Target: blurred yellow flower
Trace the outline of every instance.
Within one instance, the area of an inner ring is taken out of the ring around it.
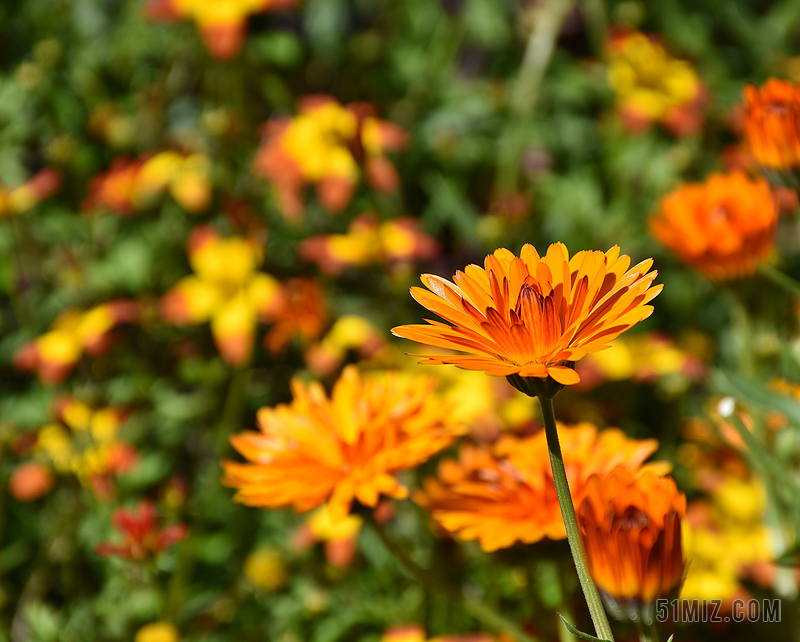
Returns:
[[[178,630],[173,623],[163,621],[149,623],[138,630],[133,642],[178,642],[181,638]]]
[[[285,585],[288,579],[288,570],[282,553],[273,547],[264,547],[250,554],[246,560],[244,566],[244,572],[247,578],[259,589],[265,591],[276,591]]]

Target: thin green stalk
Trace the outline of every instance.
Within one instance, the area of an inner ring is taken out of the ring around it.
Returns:
[[[640,642],[659,642],[659,637],[655,624],[646,625],[640,618],[636,623],[638,635]]]
[[[438,577],[415,562],[401,546],[391,538],[382,525],[375,520],[371,512],[367,511],[364,516],[366,521],[377,535],[385,547],[408,573],[427,590],[440,594],[455,606],[490,628],[508,633],[518,642],[540,642],[528,634],[515,623],[485,604],[465,597],[462,593],[442,583]]]
[[[783,288],[789,293],[796,297],[800,298],[800,283],[791,277],[776,269],[765,264],[759,264],[757,269],[760,274],[777,285]]]
[[[585,553],[578,526],[562,455],[556,423],[552,399],[542,395],[538,397],[541,406],[551,464],[555,485],[569,544],[579,579],[596,632],[599,637],[613,642],[614,638],[603,604],[588,570]]]
[[[245,365],[234,368],[225,400],[216,443],[218,454],[222,453],[228,442],[229,435],[239,426],[244,407],[245,391],[248,369]]]

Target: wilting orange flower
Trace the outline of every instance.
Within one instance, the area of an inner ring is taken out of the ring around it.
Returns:
[[[162,194],[167,190],[181,207],[191,213],[199,213],[207,209],[211,201],[210,160],[202,154],[183,154],[173,151],[165,151],[152,155],[145,155],[136,159],[118,158],[113,161],[109,170],[94,177],[89,186],[89,194],[82,204],[83,211],[109,210],[123,216],[129,215],[140,209],[148,208]]]
[[[657,213],[651,222],[651,229],[654,236],[682,259],[714,280],[732,279],[747,276],[754,273],[759,262],[768,259],[773,249],[778,216],[778,208],[767,181],[760,178],[751,179],[742,172],[735,171],[727,174],[713,173],[704,183],[690,183],[678,187],[662,199]]]
[[[163,550],[183,540],[188,534],[188,528],[182,524],[175,524],[159,531],[155,504],[148,500],[143,500],[132,510],[122,508],[115,510],[112,516],[112,522],[116,530],[125,537],[124,544],[100,543],[95,549],[95,553],[100,556],[120,556],[133,560],[140,561],[157,556]]]
[[[281,211],[286,219],[296,219],[302,216],[304,207],[302,191],[306,185],[315,185],[320,202],[330,212],[339,212],[349,203],[359,178],[359,164],[364,163],[367,181],[380,191],[391,191],[397,188],[399,181],[395,168],[385,156],[385,152],[402,149],[408,140],[404,129],[389,122],[375,118],[372,107],[366,103],[355,103],[343,106],[330,96],[312,95],[299,99],[296,117],[274,119],[264,126],[264,140],[255,159],[255,169],[273,184]]]
[[[686,496],[678,490],[673,478],[660,476],[651,470],[634,472],[624,467],[618,467],[609,476],[593,476],[587,480],[583,499],[577,506],[576,516],[586,550],[587,564],[593,579],[606,596],[617,616],[627,615],[633,619],[658,597],[665,596],[678,587],[683,575],[684,567],[681,538],[681,522],[686,512]]]
[[[36,339],[21,346],[14,355],[14,365],[17,369],[27,371],[36,370],[43,383],[50,384],[59,383],[67,377],[81,357],[84,352],[93,356],[103,354],[110,346],[111,338],[110,331],[119,324],[137,322],[141,309],[137,302],[126,300],[116,300],[102,304],[84,312],[74,309],[64,310],[53,322],[49,331]]]
[[[390,266],[418,260],[425,260],[434,257],[438,250],[437,242],[419,229],[419,221],[412,218],[401,218],[381,223],[371,214],[365,214],[353,220],[346,234],[323,235],[310,238],[302,242],[298,252],[303,259],[316,262],[322,271],[328,274],[337,275],[349,267],[362,267],[376,263],[386,263]]]
[[[423,306],[452,324],[428,321],[429,325],[413,325],[393,328],[393,334],[425,344],[468,353],[464,355],[427,356],[426,364],[453,364],[465,369],[482,370],[491,375],[551,378],[567,386],[581,380],[570,365],[588,354],[605,348],[609,342],[653,312],[648,304],[664,286],[650,287],[658,272],[650,270],[653,262],[651,258],[629,269],[630,257],[621,254],[618,245],[605,252],[580,251],[570,259],[566,245],[556,242],[541,259],[533,246],[525,244],[519,258],[503,247],[485,258],[484,269],[472,264],[455,274],[453,283],[435,275],[422,275],[422,281],[431,292],[418,287],[411,288],[411,295]]]
[[[746,86],[744,92],[744,131],[750,150],[763,167],[776,170],[786,170],[800,165],[800,87],[794,83],[773,78],[768,80],[761,89],[751,84]]]
[[[701,129],[703,118],[702,108],[706,100],[707,92],[696,72],[687,62],[670,57],[661,43],[656,38],[634,30],[616,27],[610,30],[606,45],[606,52],[608,59],[608,81],[616,95],[617,109],[624,125],[629,131],[636,132],[648,129],[653,123],[660,122],[672,133],[679,136],[693,135]]]
[[[232,365],[240,365],[247,361],[252,353],[257,322],[267,318],[280,297],[280,285],[272,276],[256,270],[262,258],[262,247],[256,240],[239,237],[222,238],[211,226],[203,225],[193,231],[187,243],[189,260],[195,274],[181,280],[161,299],[160,312],[164,319],[178,325],[198,324],[210,321],[212,334],[222,357]]]
[[[241,49],[245,39],[247,28],[247,19],[250,14],[293,9],[298,4],[296,0],[150,0],[145,7],[146,16],[151,20],[160,21],[194,20],[211,55],[220,60],[229,60],[236,56]]]
[[[416,624],[407,624],[393,627],[385,631],[381,638],[380,642],[495,642],[495,638],[483,633],[474,633],[456,636],[452,635],[438,636],[429,639],[424,628]]]
[[[18,187],[11,189],[0,188],[0,219],[16,215],[31,209],[57,191],[61,183],[61,175],[56,169],[46,168],[37,173],[26,183]]]
[[[264,345],[273,353],[282,351],[295,336],[305,342],[314,341],[320,337],[327,322],[328,314],[323,293],[318,283],[310,278],[293,278],[282,283],[278,294],[270,306],[266,318],[273,326],[264,337]]]
[[[450,409],[434,396],[435,381],[425,377],[405,377],[395,372],[363,379],[355,366],[347,366],[328,397],[319,383],[305,384],[298,380],[292,382],[294,402],[272,408],[262,408],[258,414],[259,432],[243,432],[231,438],[231,443],[250,463],[223,462],[224,484],[238,489],[234,499],[247,505],[268,508],[292,507],[299,512],[309,511],[328,501],[333,519],[348,514],[353,499],[372,507],[376,506],[381,495],[403,499],[409,492],[394,478],[396,473],[417,466],[450,444],[461,431],[461,427],[450,422]]]
[[[545,435],[543,431],[530,438],[503,437],[495,446],[466,446],[461,449],[458,461],[446,460],[439,465],[438,477],[425,479],[423,491],[416,494],[415,500],[427,509],[438,524],[445,530],[465,540],[478,540],[483,550],[492,551],[510,546],[517,542],[533,543],[545,538],[562,540],[566,535],[554,484]],[[636,471],[657,448],[657,440],[631,440],[618,429],[598,430],[593,424],[584,423],[574,426],[559,425],[558,430],[564,456],[564,461],[573,499],[576,504],[583,498],[587,479],[594,473],[602,478],[619,465]],[[661,472],[667,472],[669,465],[654,462],[646,467]]]

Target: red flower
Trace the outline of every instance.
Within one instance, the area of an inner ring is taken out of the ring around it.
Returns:
[[[100,543],[95,549],[96,554],[102,556],[116,555],[137,561],[157,556],[160,552],[184,539],[188,534],[188,528],[183,524],[173,525],[159,531],[155,504],[148,500],[144,500],[139,503],[135,509],[131,510],[121,508],[116,510],[112,517],[112,522],[116,530],[120,532],[125,538],[126,542],[122,544]]]

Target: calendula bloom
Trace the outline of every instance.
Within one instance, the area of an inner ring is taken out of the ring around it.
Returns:
[[[744,132],[749,147],[759,163],[765,168],[779,171],[797,167],[800,163],[800,86],[791,82],[771,78],[760,89],[752,84],[746,86],[744,92]]]
[[[244,564],[244,574],[257,588],[263,591],[276,591],[283,587],[288,579],[288,572],[285,557],[280,551],[272,547],[263,547],[249,555]]]
[[[67,377],[84,353],[94,356],[102,355],[111,345],[111,331],[120,324],[135,323],[139,319],[140,307],[137,302],[126,300],[114,300],[84,311],[70,308],[59,314],[50,327],[49,331],[36,339],[21,346],[14,355],[14,365],[18,370],[29,371],[36,370],[42,382],[49,384],[59,383]]]
[[[61,183],[61,175],[56,169],[46,168],[37,173],[23,185],[10,189],[0,188],[0,219],[20,214],[33,208],[42,201],[48,198],[57,191]]]
[[[485,258],[484,268],[472,264],[455,274],[454,283],[427,273],[421,279],[430,292],[415,286],[410,293],[420,304],[453,325],[428,320],[429,325],[402,326],[392,329],[393,334],[425,344],[466,353],[462,355],[427,355],[426,364],[452,364],[465,369],[486,371],[490,375],[550,378],[567,386],[580,381],[580,376],[569,366],[588,354],[602,349],[617,336],[651,314],[654,309],[648,303],[659,294],[663,286],[650,287],[658,272],[650,271],[653,261],[648,259],[629,269],[630,257],[621,254],[617,245],[607,251],[580,251],[570,259],[566,245],[556,242],[542,258],[533,246],[525,244],[519,258],[503,247]]]
[[[617,28],[611,30],[605,46],[608,60],[608,81],[616,96],[616,107],[624,125],[629,131],[636,132],[646,130],[654,123],[661,123],[673,134],[682,136],[695,134],[701,128],[703,119],[702,108],[706,98],[706,91],[698,75],[688,62],[671,57],[656,38],[631,29]]]
[[[305,384],[296,379],[292,383],[294,401],[271,408],[262,408],[257,415],[260,432],[244,432],[232,437],[231,442],[249,463],[223,462],[224,476],[223,483],[237,489],[234,499],[246,505],[267,508],[293,507],[297,512],[306,512],[327,503],[334,519],[347,515],[353,500],[375,508],[381,495],[403,499],[409,492],[394,478],[397,473],[415,467],[452,443],[463,428],[450,422],[450,409],[434,395],[435,381],[425,377],[408,377],[395,373],[363,378],[355,366],[347,366],[328,397],[319,383]]]
[[[187,244],[189,260],[195,274],[179,281],[162,299],[160,306],[161,315],[169,322],[178,325],[198,324],[210,321],[212,336],[223,358],[231,365],[241,365],[251,357],[257,322],[267,318],[280,295],[280,285],[272,276],[256,270],[263,257],[261,245],[254,240],[241,237],[222,238],[211,226],[204,225],[196,228],[191,234]]]
[[[302,216],[304,207],[302,191],[306,185],[315,185],[319,199],[325,209],[332,212],[341,211],[350,201],[360,175],[360,165],[365,164],[367,181],[378,190],[389,191],[395,190],[399,181],[393,166],[385,157],[384,152],[402,149],[406,143],[406,133],[398,126],[374,117],[372,107],[365,103],[354,103],[344,107],[331,97],[323,95],[311,95],[298,100],[297,116],[275,119],[264,126],[264,139],[255,160],[255,169],[272,183],[281,211],[286,219],[296,219]]]
[[[191,213],[201,213],[210,205],[212,193],[210,180],[211,164],[209,158],[201,154],[184,154],[173,151],[165,151],[152,155],[148,154],[135,159],[119,158],[113,161],[109,170],[94,177],[89,185],[89,194],[82,204],[82,211],[109,210],[122,216],[126,216],[151,206],[158,197],[168,191],[181,207]]]
[[[407,624],[393,627],[385,631],[381,638],[380,642],[495,642],[495,638],[482,633],[477,633],[455,636],[451,635],[439,636],[429,639],[424,628],[416,624]]]
[[[128,414],[123,409],[111,407],[94,410],[77,399],[66,397],[58,400],[56,404],[56,421],[39,429],[33,453],[50,464],[59,474],[74,474],[83,485],[91,487],[97,496],[104,499],[110,497],[112,490],[111,477],[129,471],[137,460],[136,449],[118,438],[118,433]]]
[[[685,261],[713,280],[733,279],[751,275],[756,271],[758,263],[768,259],[773,249],[778,218],[778,209],[767,181],[761,178],[751,178],[741,172],[736,171],[726,174],[714,173],[701,183],[684,184],[662,198],[658,212],[651,221],[651,231],[658,240]]]
[[[366,214],[353,220],[346,234],[323,235],[310,238],[302,242],[298,251],[304,260],[316,262],[324,273],[334,275],[339,274],[349,267],[362,267],[377,263],[384,263],[390,266],[433,258],[438,250],[437,242],[419,229],[419,221],[412,218],[401,218],[381,223],[372,215]]]
[[[211,2],[204,0],[150,0],[144,9],[148,18],[155,21],[168,21],[193,20],[204,41],[209,53],[215,58],[221,60],[230,60],[240,52],[246,37],[248,16],[252,14],[293,9],[297,4],[297,0],[215,0]]]
[[[321,336],[327,323],[328,313],[322,289],[315,280],[307,278],[293,278],[282,283],[278,294],[272,303],[266,316],[272,327],[264,337],[264,345],[273,353],[281,352],[294,337],[298,338],[304,343],[310,343]]]
[[[672,338],[660,332],[647,332],[629,336],[622,336],[612,342],[607,350],[591,354],[581,361],[576,368],[581,377],[581,385],[587,388],[605,381],[619,381],[631,379],[635,381],[653,381],[665,376],[679,375],[691,380],[699,379],[706,372],[706,366],[698,356],[680,348]]]
[[[531,438],[504,437],[494,446],[463,446],[458,461],[446,459],[440,464],[437,477],[425,480],[422,492],[416,493],[415,500],[429,511],[434,520],[446,531],[464,540],[478,540],[483,551],[492,551],[518,543],[533,543],[546,538],[554,540],[567,538],[554,484],[545,434],[541,431]],[[587,480],[593,475],[603,478],[618,466],[639,471],[644,461],[657,449],[656,439],[632,440],[616,429],[598,430],[593,424],[584,423],[574,426],[557,425],[573,500],[577,505],[584,496]],[[645,467],[661,474],[668,471],[668,464],[654,463]]]
[[[101,543],[95,547],[95,553],[100,556],[118,556],[137,561],[141,561],[155,557],[165,549],[183,540],[188,534],[188,528],[182,524],[176,524],[163,529],[159,530],[156,507],[154,503],[148,500],[143,500],[132,510],[122,508],[115,510],[112,516],[112,523],[114,527],[125,539],[124,544],[115,544],[107,542]]]
[[[678,490],[673,478],[659,476],[650,469],[634,472],[625,467],[618,467],[606,476],[594,475],[587,480],[583,497],[577,504],[576,514],[585,549],[588,568],[595,582],[606,598],[606,602],[617,617],[625,615],[636,621],[642,613],[645,620],[652,619],[648,609],[656,598],[666,596],[680,585],[684,569],[681,533],[681,524],[686,512],[686,496]]]
[[[345,360],[349,351],[355,351],[360,358],[365,359],[371,358],[385,348],[386,342],[384,335],[365,318],[355,315],[344,315],[336,320],[320,342],[309,346],[304,352],[304,358],[310,370],[319,376],[326,376],[341,366]]]
[[[341,515],[331,510],[327,503],[312,513],[295,535],[292,543],[299,549],[307,548],[317,542],[322,542],[326,559],[333,567],[344,568],[350,565],[355,556],[359,535],[363,522],[361,518],[355,515]]]

